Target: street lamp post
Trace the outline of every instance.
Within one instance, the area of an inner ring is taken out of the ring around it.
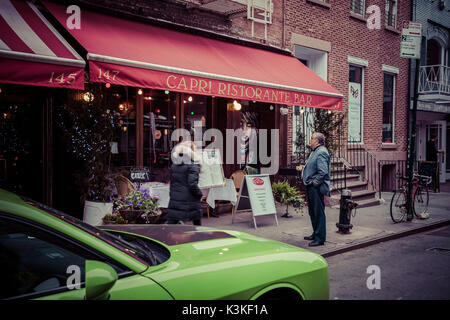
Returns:
[[[408,190],[407,197],[408,201],[406,201],[407,207],[407,221],[411,221],[413,218],[413,201],[412,197],[413,177],[414,166],[416,141],[416,118],[417,110],[418,90],[420,59],[415,59],[416,63],[415,64],[416,70],[415,68],[414,87],[414,93],[412,114],[411,121],[411,135],[409,141],[407,170],[408,174]]]
[[[407,214],[407,220],[411,221],[413,217],[413,202],[412,195],[414,163],[415,157],[416,135],[416,118],[417,110],[418,90],[419,78],[420,58],[421,46],[422,24],[420,23],[409,21],[403,21],[403,26],[401,38],[400,55],[402,57],[411,59],[415,59],[416,63],[415,62],[414,92],[413,106],[411,118],[411,133],[409,141],[407,164],[408,181],[407,202],[406,200]]]

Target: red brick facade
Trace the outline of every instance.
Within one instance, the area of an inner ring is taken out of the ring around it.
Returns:
[[[406,158],[407,140],[407,128],[408,94],[409,81],[408,77],[409,63],[408,59],[400,58],[400,31],[391,30],[384,27],[384,0],[366,1],[366,7],[377,4],[381,11],[381,30],[371,30],[367,28],[366,21],[353,17],[350,13],[350,1],[334,0],[329,1],[329,8],[315,4],[311,1],[306,0],[302,1],[288,1],[289,5],[286,9],[286,46],[292,50],[295,43],[291,42],[292,32],[310,37],[331,42],[331,49],[328,56],[328,82],[344,94],[344,112],[348,105],[348,81],[349,67],[348,56],[360,58],[368,61],[368,65],[364,71],[363,137],[364,145],[370,150],[375,151],[378,159],[402,159]],[[395,121],[394,126],[395,144],[390,146],[382,145],[383,74],[382,64],[394,67],[399,69],[395,84],[396,89],[395,100]],[[410,1],[400,0],[397,27],[401,31],[401,21],[410,19]],[[289,141],[288,146],[292,146],[292,141]]]

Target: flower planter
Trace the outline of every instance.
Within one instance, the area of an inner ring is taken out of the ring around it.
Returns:
[[[145,223],[145,218],[144,220],[141,216],[144,212],[141,210],[130,210],[126,209],[128,210],[119,210],[120,214],[127,224],[138,224]]]
[[[110,214],[112,213],[113,203],[98,202],[85,200],[85,203],[83,217],[83,221],[91,225],[96,226],[102,225],[104,216],[109,213]]]

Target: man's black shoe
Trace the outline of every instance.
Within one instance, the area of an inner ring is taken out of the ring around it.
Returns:
[[[211,218],[212,217],[219,218],[219,215],[212,213],[210,213]]]
[[[287,214],[289,213],[286,213],[281,216],[282,217],[287,218],[291,218],[294,216]]]
[[[310,235],[312,236],[306,236],[305,235],[304,240],[314,240],[314,235]]]
[[[314,241],[311,242],[307,245],[310,247],[320,246],[325,244],[320,242]]]

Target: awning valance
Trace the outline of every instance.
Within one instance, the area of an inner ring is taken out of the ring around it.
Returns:
[[[54,28],[31,2],[19,0],[0,0],[0,82],[31,85],[84,89],[84,70],[85,62]]]
[[[68,30],[87,51],[89,64],[91,81],[206,95],[283,104],[342,110],[342,94],[292,56],[240,45],[167,29],[139,22],[127,20],[83,9],[81,13],[81,29]],[[64,27],[68,16],[64,6],[46,1],[45,5]]]

